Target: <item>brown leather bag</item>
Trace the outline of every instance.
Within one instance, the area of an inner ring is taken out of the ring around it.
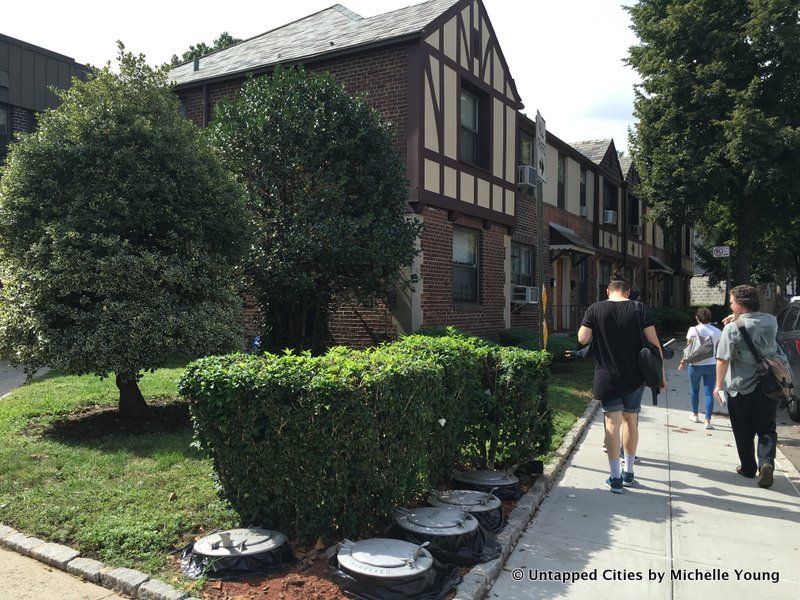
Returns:
[[[787,364],[776,356],[772,358],[763,358],[757,350],[748,332],[739,319],[735,319],[735,324],[756,360],[756,371],[761,391],[770,398],[777,401],[780,409],[785,407],[791,399],[792,381],[791,375]]]

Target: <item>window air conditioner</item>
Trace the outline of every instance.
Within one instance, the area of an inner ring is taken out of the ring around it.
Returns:
[[[520,186],[535,187],[537,182],[537,176],[536,169],[531,165],[520,165],[518,168],[518,185]]]
[[[582,217],[588,217],[588,207],[585,205],[579,207],[579,215]]]
[[[629,228],[629,234],[632,236],[640,237],[641,236],[641,232],[642,230],[641,225],[630,225]]]
[[[613,210],[604,210],[604,214],[603,223],[606,224],[617,225],[617,211]]]
[[[518,286],[512,286],[511,302],[515,304],[539,304],[539,291],[538,287]]]

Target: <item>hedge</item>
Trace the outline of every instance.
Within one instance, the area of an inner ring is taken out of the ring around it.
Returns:
[[[695,324],[694,314],[694,310],[687,308],[682,309],[671,307],[655,307],[649,309],[652,316],[656,324],[657,330],[663,335],[670,335],[677,332],[681,332],[685,333],[689,328]]]
[[[478,339],[456,335],[446,337],[408,336],[399,342],[361,351],[336,347],[320,358],[302,354],[252,356],[241,354],[205,358],[191,364],[180,382],[180,393],[189,399],[197,442],[212,458],[222,491],[246,523],[257,523],[305,539],[335,535],[358,535],[388,520],[394,507],[416,500],[430,488],[447,480],[453,468],[467,460],[482,467],[482,458],[496,455],[504,466],[529,460],[548,449],[553,421],[546,394],[549,359],[545,353],[493,346]]]

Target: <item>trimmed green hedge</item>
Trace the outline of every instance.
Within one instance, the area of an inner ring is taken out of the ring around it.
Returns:
[[[330,534],[355,535],[387,520],[396,506],[413,501],[431,487],[448,479],[452,468],[466,461],[479,465],[495,456],[502,465],[523,462],[547,451],[552,430],[552,414],[547,400],[548,354],[494,346],[475,338],[456,335],[438,338],[415,335],[394,343],[362,351],[336,347],[321,357],[293,354],[256,356],[240,354],[202,359],[191,364],[180,383],[180,391],[189,401],[198,443],[212,458],[224,494],[246,522],[259,523],[307,540]]]
[[[685,333],[689,328],[695,324],[694,314],[694,310],[687,308],[680,309],[671,307],[656,307],[649,310],[656,323],[656,327],[659,333],[668,336],[676,332],[681,332]]]

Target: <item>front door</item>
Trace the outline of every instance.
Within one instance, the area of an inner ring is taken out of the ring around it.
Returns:
[[[556,325],[558,331],[569,330],[570,324],[570,290],[571,268],[569,257],[562,257],[557,261],[556,268],[556,300],[554,306],[556,313]]]

